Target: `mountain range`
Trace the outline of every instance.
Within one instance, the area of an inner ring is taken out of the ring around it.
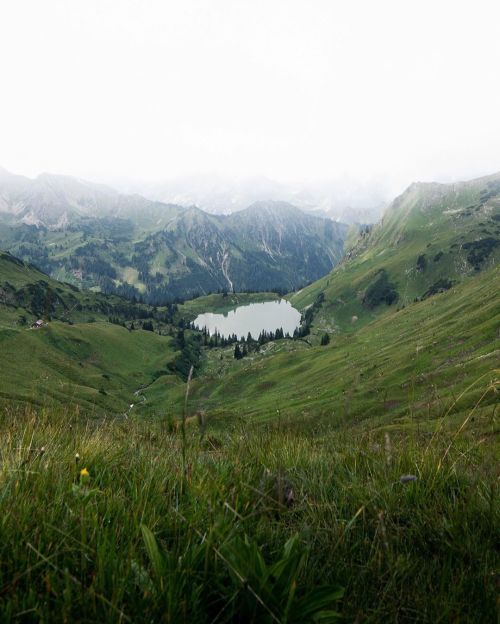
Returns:
[[[212,214],[229,214],[243,209],[256,202],[265,201],[285,201],[294,205],[307,212],[349,224],[377,222],[392,197],[383,179],[373,179],[362,181],[354,180],[346,177],[312,183],[284,183],[261,176],[231,179],[218,175],[206,174],[180,177],[164,182],[117,182],[118,187],[128,193],[137,192],[150,199],[187,206],[195,205]]]
[[[25,364],[3,367],[3,398],[42,401],[62,401],[69,395],[86,405],[97,405],[106,410],[125,410],[140,384],[141,405],[135,409],[152,414],[167,402],[176,411],[183,404],[184,380],[192,362],[198,375],[192,383],[190,401],[193,410],[264,417],[281,410],[301,418],[308,414],[345,423],[370,416],[388,422],[407,419],[409,387],[414,412],[438,418],[444,401],[451,401],[458,414],[483,396],[486,407],[495,397],[488,395],[489,372],[498,358],[500,311],[500,174],[458,184],[415,183],[392,202],[380,222],[353,235],[343,259],[326,275],[286,297],[304,315],[301,331],[297,338],[272,341],[239,362],[234,360],[230,346],[204,349],[199,332],[184,330],[199,312],[221,309],[276,297],[271,294],[220,293],[165,307],[153,307],[66,284],[46,276],[35,267],[7,253],[0,254],[0,339],[6,360]],[[202,247],[223,219],[191,208],[178,215],[174,210],[173,222],[165,230],[149,233],[141,258],[168,248],[171,233],[181,232],[183,240]],[[280,231],[283,213],[289,218],[291,207],[261,204],[236,215],[239,229],[259,218],[266,242],[270,231]],[[81,231],[44,229],[55,236],[81,239]],[[27,331],[25,327],[38,318],[51,321],[40,331]],[[131,365],[120,366],[125,352]],[[273,250],[284,243],[278,238],[273,244]],[[300,222],[293,225],[300,235]]]
[[[348,226],[304,212],[285,202],[268,201],[255,203],[244,210],[227,215],[211,215],[193,206],[185,207],[148,200],[141,196],[122,194],[108,187],[68,177],[43,174],[34,179],[13,175],[2,169],[0,173],[0,247],[37,266],[54,277],[89,288],[97,288],[107,293],[116,293],[157,303],[223,290],[276,290],[287,292],[325,275],[342,257]]]

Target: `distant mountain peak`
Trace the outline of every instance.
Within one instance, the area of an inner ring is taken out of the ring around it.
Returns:
[[[281,215],[286,214],[306,214],[305,212],[296,206],[288,202],[276,200],[262,200],[253,203],[245,209],[239,212],[242,213],[256,213],[258,212],[270,214],[277,214]]]

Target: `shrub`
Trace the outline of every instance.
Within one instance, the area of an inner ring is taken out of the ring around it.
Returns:
[[[417,266],[417,270],[421,272],[425,270],[427,265],[427,262],[425,254],[422,254],[418,256],[416,266]]]
[[[394,284],[390,283],[387,273],[384,269],[380,269],[377,273],[373,282],[367,287],[363,300],[363,304],[368,308],[372,309],[383,303],[390,305],[394,303],[398,300],[399,296]]]

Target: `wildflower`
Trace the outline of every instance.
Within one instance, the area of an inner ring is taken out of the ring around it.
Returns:
[[[78,463],[80,459],[80,457],[79,453],[76,453],[75,456],[75,462]]]
[[[42,456],[45,452],[45,446],[42,446],[40,449],[40,453]]]
[[[88,471],[87,468],[84,468],[80,470],[80,478],[88,478],[90,476]]]

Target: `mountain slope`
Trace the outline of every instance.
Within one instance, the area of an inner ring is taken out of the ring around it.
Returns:
[[[323,293],[324,301],[319,316],[329,320],[329,325],[347,332],[387,311],[387,305],[399,308],[455,286],[464,278],[495,266],[500,258],[500,175],[452,185],[432,184],[413,184],[390,205],[380,223],[363,231],[357,243],[334,271],[309,287],[291,296],[292,304],[302,308],[311,305],[319,294]]]
[[[414,184],[390,206],[379,225],[363,230],[357,243],[331,273],[288,298],[311,319],[311,335],[285,349],[276,341],[264,353],[225,367],[225,376],[217,374],[221,368],[216,357],[192,386],[193,408],[212,410],[219,414],[233,413],[267,419],[277,411],[298,417],[323,417],[336,423],[366,418],[409,425],[424,418],[436,418],[453,405],[452,414],[462,413],[480,400],[486,406],[495,402],[492,382],[498,378],[500,306],[500,175],[454,185]],[[325,332],[330,336],[330,346],[318,346]]]
[[[500,269],[495,267],[476,276],[469,277],[452,289],[421,302],[411,303],[403,310],[391,309],[352,333],[334,336],[328,346],[312,346],[299,341],[293,353],[281,346],[281,341],[269,344],[263,353],[232,363],[223,376],[219,375],[219,355],[215,354],[212,364],[193,382],[190,393],[190,403],[192,411],[203,410],[217,418],[250,418],[264,421],[276,419],[277,410],[282,417],[344,427],[369,424],[372,429],[382,425],[404,428],[451,426],[465,412],[478,403],[476,429],[494,431],[491,408],[498,402],[493,386],[498,386],[498,364],[500,360],[500,293],[498,288]],[[224,361],[232,362],[232,353],[228,349],[223,354]],[[156,396],[154,384],[146,393]],[[180,392],[177,401],[180,410],[182,399]],[[447,420],[441,420],[450,409]]]
[[[73,404],[95,412],[122,413],[130,410],[130,404],[137,402],[134,392],[161,375],[165,387],[182,383],[167,367],[178,354],[178,349],[171,337],[175,309],[159,309],[154,311],[144,305],[133,304],[118,297],[78,290],[74,286],[57,282],[33,267],[4,252],[0,253],[0,403],[29,403],[37,405]],[[40,328],[33,328],[32,323],[39,318],[44,320]],[[156,332],[139,328],[154,324]],[[137,331],[130,331],[134,324]]]
[[[135,246],[137,257],[146,262],[147,270],[141,270],[143,281],[153,281],[152,275],[156,270],[169,277],[168,291],[178,294],[187,293],[192,295],[221,289],[242,291],[249,290],[268,290],[277,287],[284,291],[291,290],[328,272],[341,257],[347,227],[308,215],[290,205],[269,203],[265,206],[255,205],[244,211],[227,216],[213,216],[193,207],[172,220],[164,230],[150,235]]]
[[[43,175],[31,180],[3,172],[0,176],[0,246],[27,261],[34,263],[55,278],[92,288],[158,303],[221,290],[263,290],[276,289],[287,292],[319,278],[330,270],[342,256],[347,227],[329,220],[309,215],[284,202],[262,202],[236,214],[225,216],[210,215],[196,208],[186,208],[149,201],[139,196],[121,195],[106,187],[59,176]]]

